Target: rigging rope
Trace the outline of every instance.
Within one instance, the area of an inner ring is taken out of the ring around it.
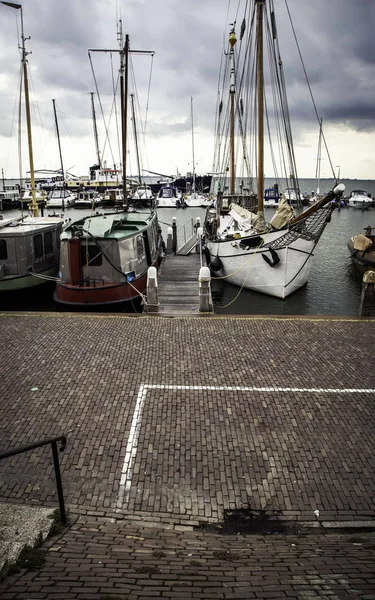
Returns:
[[[315,101],[310,84],[307,74],[302,56],[300,49],[291,15],[288,4],[288,0],[285,0],[286,7],[291,25],[294,37],[302,65],[308,87],[314,108],[317,119],[320,125],[320,117],[318,113]],[[326,142],[324,135],[322,131],[322,136],[326,150],[328,158],[333,175],[333,179],[336,179],[336,177]]]

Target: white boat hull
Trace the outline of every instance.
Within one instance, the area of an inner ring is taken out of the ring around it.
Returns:
[[[366,209],[372,206],[372,200],[368,199],[350,199],[348,202],[348,206],[352,208],[363,209],[361,210]]]
[[[222,277],[229,283],[279,298],[284,299],[307,283],[311,268],[315,241],[299,238],[288,246],[277,250],[277,255],[280,261],[276,266],[271,266],[262,258],[263,253],[272,261],[269,250],[260,248],[242,249],[236,241],[232,240],[217,242],[209,241],[205,244],[211,254],[211,262],[217,255],[220,259],[222,268],[214,273],[214,276]],[[262,235],[265,244],[285,235],[285,231]]]

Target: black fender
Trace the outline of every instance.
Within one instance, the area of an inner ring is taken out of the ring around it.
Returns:
[[[262,253],[262,257],[267,264],[272,267],[275,267],[280,261],[280,259],[276,251],[271,248],[269,248],[269,250],[271,254],[271,259],[264,253]]]
[[[217,272],[221,270],[223,267],[221,259],[217,256],[210,262],[209,268],[214,272]]]

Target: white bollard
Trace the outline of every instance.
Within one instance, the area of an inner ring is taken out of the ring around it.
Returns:
[[[153,266],[148,268],[147,277],[147,303],[144,308],[144,312],[157,312],[159,307],[158,296],[157,270],[155,266]]]
[[[198,227],[196,231],[196,252],[201,252],[202,247],[203,229],[202,227]],[[201,267],[202,265],[202,260],[201,262]]]
[[[167,254],[171,254],[172,253],[173,245],[173,232],[172,227],[168,227],[167,232]]]
[[[209,267],[201,267],[199,273],[199,312],[211,312],[210,297],[211,274]]]

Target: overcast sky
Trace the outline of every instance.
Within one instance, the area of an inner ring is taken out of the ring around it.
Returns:
[[[131,61],[135,76],[130,78],[130,91],[135,94],[135,104],[143,119],[147,116],[145,144],[141,143],[143,168],[166,174],[185,173],[192,169],[191,100],[193,96],[195,153],[196,171],[203,173],[212,170],[215,114],[219,71],[224,37],[235,17],[240,0],[22,0],[25,35],[32,38],[27,43],[30,69],[35,169],[58,169],[60,165],[53,113],[52,98],[56,100],[64,167],[79,175],[86,175],[90,166],[96,162],[90,92],[96,91],[88,54],[88,48],[117,48],[117,19],[122,18],[124,34],[129,33],[131,49],[155,51],[155,57],[133,55]],[[333,165],[340,166],[341,178],[375,179],[375,34],[375,0],[287,0],[319,113],[323,120],[325,134]],[[294,137],[299,177],[315,177],[318,127],[287,14],[284,0],[274,0]],[[17,46],[20,12],[0,4],[0,166],[7,177],[18,176],[17,114],[20,58]],[[118,54],[109,55],[96,53],[91,56],[106,120],[110,117],[112,97],[112,75],[117,78]],[[112,132],[110,148],[106,140],[99,105],[96,99],[100,150],[110,165],[120,160],[116,135]],[[321,176],[331,177],[327,159],[321,165]],[[24,137],[23,170],[28,169],[26,136]],[[136,173],[137,165],[131,152],[130,171]],[[111,122],[114,131],[116,115],[113,111]],[[243,19],[239,9],[238,24]]]

